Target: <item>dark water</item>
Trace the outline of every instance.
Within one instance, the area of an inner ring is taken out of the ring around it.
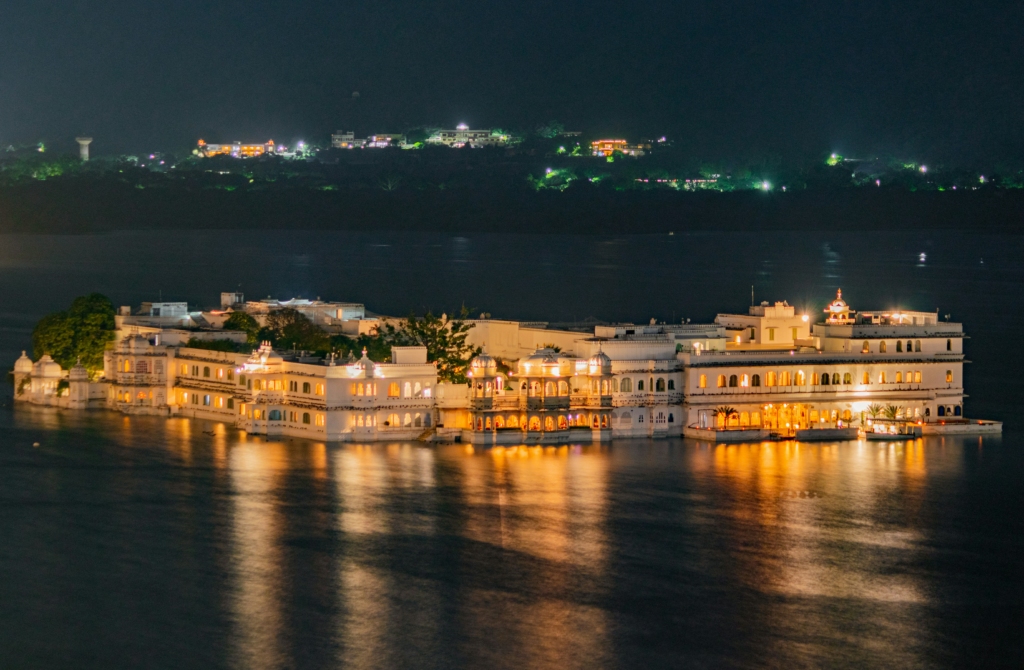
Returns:
[[[927,439],[910,444],[712,446],[688,441],[623,441],[558,449],[467,452],[464,446],[338,445],[246,438],[226,426],[198,421],[10,408],[9,386],[0,409],[0,667],[254,667],[1011,667],[1024,665],[1024,443],[1015,420],[1024,370],[1017,340],[1024,328],[1019,237],[959,235],[716,235],[628,238],[281,233],[247,238],[237,233],[147,234],[52,238],[0,237],[0,360],[13,362],[37,317],[95,289],[126,305],[157,296],[213,304],[220,290],[357,300],[380,312],[457,308],[463,302],[501,317],[554,320],[712,318],[716,310],[745,309],[751,293],[819,310],[840,285],[854,307],[940,308],[968,329],[968,413],[1009,422],[1003,438]]]

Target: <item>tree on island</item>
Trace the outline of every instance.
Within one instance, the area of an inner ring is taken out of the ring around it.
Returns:
[[[80,361],[91,375],[102,369],[104,351],[108,343],[113,340],[115,327],[113,303],[103,294],[93,293],[75,299],[69,309],[48,315],[38,322],[32,333],[33,353],[38,358],[48,353],[63,369],[68,369]]]
[[[242,331],[246,333],[247,337],[247,344],[254,345],[258,343],[261,328],[257,320],[247,313],[242,311],[237,311],[232,313],[225,321],[223,326],[224,330]]]
[[[308,319],[305,315],[292,308],[287,308],[273,311],[267,316],[266,325],[260,332],[259,337],[263,340],[269,340],[275,348],[290,350],[300,350],[314,352],[327,352],[331,347],[330,338],[326,332]]]
[[[466,343],[469,331],[475,326],[466,322],[470,311],[463,307],[458,318],[450,318],[446,313],[436,317],[430,310],[421,318],[411,315],[397,324],[388,321],[378,328],[377,335],[390,346],[426,346],[428,362],[436,363],[439,381],[457,384],[467,383],[468,379],[466,373],[470,360],[482,350]]]

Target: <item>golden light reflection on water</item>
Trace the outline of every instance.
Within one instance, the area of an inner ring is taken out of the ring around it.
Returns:
[[[470,627],[480,644],[469,655],[473,662],[489,664],[487,640],[531,639],[531,644],[515,646],[522,666],[575,666],[581,658],[601,659],[613,656],[610,613],[594,599],[592,589],[615,582],[616,545],[629,541],[620,520],[614,539],[612,518],[622,512],[622,471],[638,467],[642,475],[630,485],[644,488],[644,478],[676,473],[690,478],[677,494],[684,502],[661,521],[697,532],[700,551],[726,537],[729,579],[752,591],[783,599],[829,599],[838,602],[925,603],[929,592],[920,574],[899,569],[919,552],[927,539],[910,519],[921,512],[931,456],[945,454],[935,441],[802,444],[794,442],[732,445],[646,443],[605,446],[512,447],[481,449],[466,445],[430,447],[412,444],[345,445],[239,438],[234,431],[213,429],[208,433],[214,463],[225,463],[233,490],[231,566],[235,585],[231,605],[237,632],[235,656],[246,667],[280,667],[288,655],[279,633],[291,625],[284,613],[289,596],[287,571],[302,570],[284,550],[289,515],[280,494],[284,479],[305,471],[312,482],[329,482],[330,509],[324,511],[324,533],[336,532],[343,542],[325,558],[335,576],[323,585],[336,590],[335,660],[352,668],[396,664],[395,630],[414,629],[417,649],[437,644],[446,626]],[[456,574],[489,574],[452,591],[431,575],[430,552],[459,537],[443,568]],[[188,459],[184,445],[197,431],[183,421],[171,442]]]
[[[284,624],[281,612],[281,595],[282,570],[279,539],[283,530],[280,511],[275,496],[278,479],[288,467],[288,450],[280,443],[247,442],[233,445],[230,454],[229,464],[232,488],[234,493],[232,560],[235,582],[231,603],[238,634],[232,638],[235,643],[233,656],[246,668],[280,668],[281,650],[278,645],[279,633]]]

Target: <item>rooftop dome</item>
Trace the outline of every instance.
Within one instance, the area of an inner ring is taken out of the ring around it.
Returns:
[[[374,377],[376,369],[376,364],[368,358],[367,349],[363,347],[361,359],[349,364],[350,376],[363,376],[368,378]]]
[[[27,356],[25,351],[22,351],[21,355],[14,364],[14,373],[22,373],[31,374],[33,366],[31,359]]]
[[[610,374],[611,372],[612,360],[602,351],[600,351],[588,360],[588,367],[591,374]]]
[[[842,298],[841,289],[838,289],[836,298],[828,305],[824,311],[828,316],[828,320],[832,322],[843,321],[848,321],[852,312],[846,302]]]
[[[35,363],[33,375],[43,377],[61,377],[63,371],[60,365],[56,362],[47,353]]]
[[[486,353],[482,353],[471,359],[469,366],[469,376],[489,376],[495,374],[497,370],[497,361]]]
[[[69,380],[88,380],[88,373],[85,367],[81,363],[80,358],[69,372]]]

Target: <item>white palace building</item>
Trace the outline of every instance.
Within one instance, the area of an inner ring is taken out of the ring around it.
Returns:
[[[247,355],[188,347],[188,339],[235,339],[241,334],[216,329],[226,311],[189,317],[184,305],[169,317],[155,318],[148,303],[138,318],[122,307],[116,340],[106,353],[103,373],[92,379],[80,365],[65,371],[47,355],[35,362],[23,354],[14,367],[15,401],[73,409],[103,407],[125,413],[185,416],[227,422],[251,434],[305,437],[328,441],[459,440],[476,444],[547,444],[600,441],[615,438],[685,436],[714,441],[852,439],[886,408],[891,418],[922,433],[999,433],[1000,422],[971,420],[963,415],[963,332],[961,324],[940,321],[933,312],[854,312],[838,294],[819,323],[784,302],[750,307],[748,314],[719,314],[713,324],[598,325],[591,334],[517,322],[483,319],[475,322],[468,341],[486,351],[470,362],[467,385],[441,384],[425,347],[394,347],[388,364],[366,358],[344,362],[275,351],[266,343]],[[329,306],[338,331],[365,318],[361,304],[317,303]],[[261,302],[258,314],[291,303]],[[182,319],[195,319],[211,327],[199,330]],[[240,294],[231,304],[245,305]]]

